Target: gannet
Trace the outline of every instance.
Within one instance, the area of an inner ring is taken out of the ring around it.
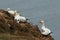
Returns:
[[[10,14],[14,15],[14,12],[16,11],[14,11],[9,8],[7,8],[7,10]]]
[[[21,16],[17,13],[15,11],[14,16],[14,18],[17,22],[18,24],[21,20],[21,22],[25,22],[29,19],[24,18],[26,17]]]
[[[51,33],[51,30],[45,27],[45,25],[44,20],[41,20],[40,22],[42,26],[41,28],[42,30],[42,32],[40,32],[44,35],[47,35]]]

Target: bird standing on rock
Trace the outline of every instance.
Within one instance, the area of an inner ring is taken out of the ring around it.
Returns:
[[[16,11],[14,11],[9,8],[7,8],[8,13],[9,13],[14,16],[14,12]]]
[[[51,30],[45,27],[45,25],[44,20],[41,20],[40,22],[42,26],[41,28],[42,30],[42,32],[40,32],[44,35],[47,35],[51,33]]]
[[[24,18],[26,17],[20,16],[16,11],[14,14],[14,18],[17,22],[17,23],[21,22],[25,22],[29,19]]]

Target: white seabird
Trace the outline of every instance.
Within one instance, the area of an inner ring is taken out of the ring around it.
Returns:
[[[51,32],[51,30],[45,27],[45,25],[44,20],[40,20],[42,21],[40,22],[42,26],[42,28],[41,26],[42,32],[40,32],[44,35],[49,35]]]
[[[14,16],[14,18],[17,22],[18,24],[21,20],[21,22],[26,22],[27,20],[25,17],[21,16],[17,13],[15,11]]]
[[[10,14],[14,15],[14,12],[16,11],[14,11],[9,8],[7,8],[7,10]]]

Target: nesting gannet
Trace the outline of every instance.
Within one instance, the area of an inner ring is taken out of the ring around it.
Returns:
[[[26,22],[27,20],[25,17],[21,16],[17,13],[15,11],[14,16],[14,18],[17,22],[18,24],[21,20],[21,22]]]
[[[7,10],[10,14],[14,15],[14,11],[9,8],[7,8]]]
[[[42,28],[41,26],[42,32],[40,32],[44,35],[47,35],[51,33],[51,30],[45,27],[45,25],[44,20],[40,20],[42,21],[40,22],[42,26]]]

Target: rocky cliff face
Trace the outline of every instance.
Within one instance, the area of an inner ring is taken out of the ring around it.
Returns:
[[[37,25],[34,25],[28,22],[22,23],[23,22],[17,23],[15,22],[17,21],[15,21],[13,16],[11,15],[6,11],[2,9],[0,9],[0,39],[3,40],[54,40],[50,35],[44,36],[41,34],[40,30],[39,30]]]

